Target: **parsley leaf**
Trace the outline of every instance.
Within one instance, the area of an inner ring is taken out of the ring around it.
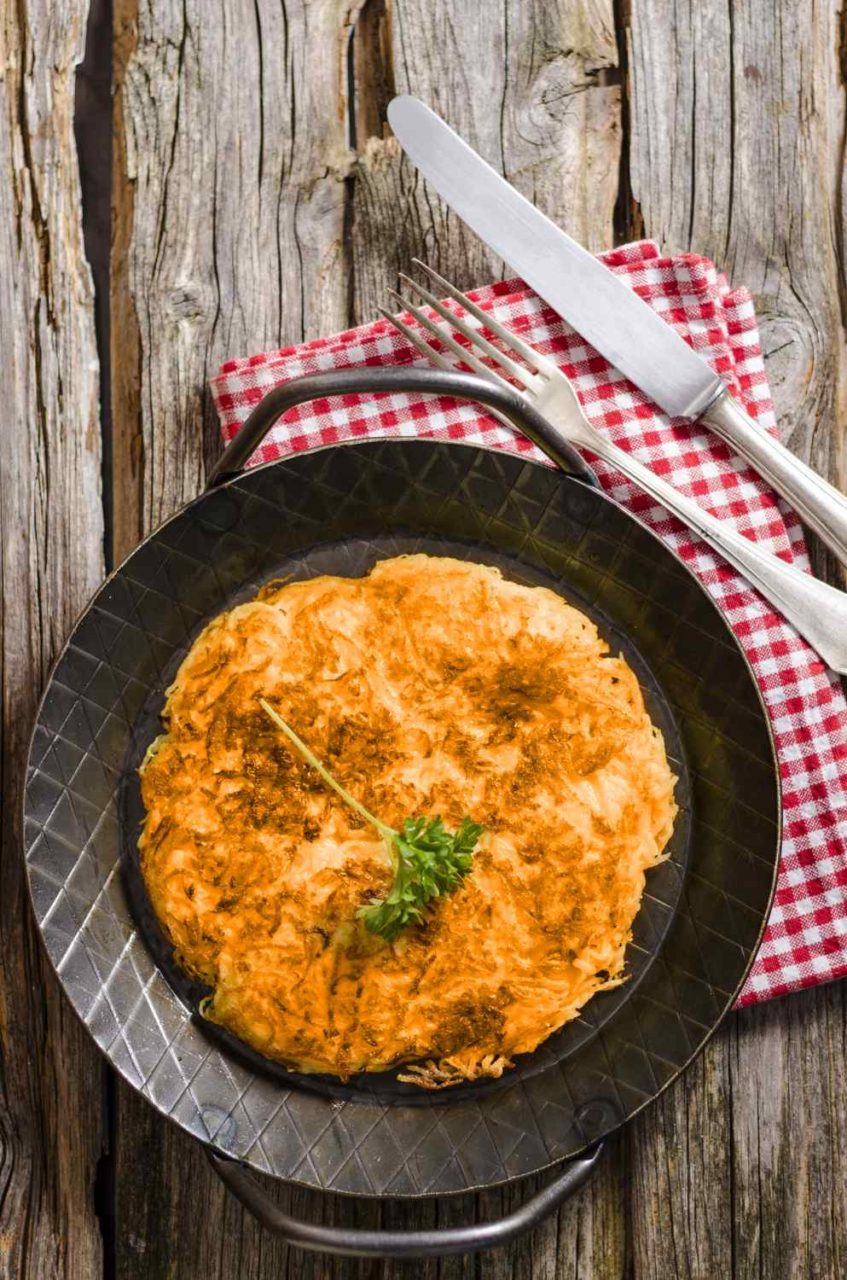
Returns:
[[[394,885],[386,897],[359,909],[358,914],[369,931],[391,940],[406,924],[422,924],[426,918],[424,908],[434,899],[455,889],[471,868],[474,849],[483,829],[466,816],[455,834],[445,828],[441,818],[406,818],[401,832],[395,833],[393,840],[397,853]]]
[[[331,788],[383,836],[391,853],[395,875],[393,886],[387,895],[359,909],[357,914],[369,931],[391,941],[405,925],[425,923],[427,905],[436,898],[454,890],[471,869],[474,850],[484,828],[466,816],[456,832],[449,832],[440,818],[406,817],[399,832],[374,816],[346,790],[267,701],[260,697],[259,702],[266,714]]]

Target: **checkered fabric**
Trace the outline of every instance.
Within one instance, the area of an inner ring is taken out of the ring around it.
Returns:
[[[783,790],[784,826],[778,887],[765,936],[739,1003],[748,1004],[847,974],[847,709],[838,681],[799,636],[732,568],[615,470],[592,458],[604,489],[663,537],[694,571],[721,607],[751,662],[770,715],[778,753]],[[518,279],[483,287],[472,295],[478,303],[555,361],[572,380],[592,424],[714,514],[788,561],[808,567],[801,525],[757,475],[705,429],[669,418],[606,362]],[[663,257],[653,242],[640,242],[608,252],[602,259],[713,365],[756,420],[771,433],[776,429],[751,296],[744,288],[731,289],[709,260],[692,255]],[[419,436],[464,441],[546,461],[534,446],[475,407],[449,400],[403,395],[347,396],[300,405],[279,421],[251,460],[252,465],[337,441],[385,436]],[[423,363],[412,347],[384,320],[328,338],[225,363],[211,385],[225,440],[229,441],[267,390],[298,375],[350,366]]]

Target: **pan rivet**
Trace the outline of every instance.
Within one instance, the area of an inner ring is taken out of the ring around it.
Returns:
[[[575,1122],[583,1136],[588,1139],[599,1136],[611,1127],[619,1124],[621,1118],[617,1116],[616,1110],[607,1100],[597,1099],[583,1104],[575,1111]]]
[[[220,1147],[229,1147],[236,1134],[236,1123],[232,1115],[220,1107],[213,1104],[205,1104],[198,1109],[199,1118],[208,1138],[216,1143]]]

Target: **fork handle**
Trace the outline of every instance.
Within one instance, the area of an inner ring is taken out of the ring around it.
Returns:
[[[847,594],[822,582],[811,575],[758,548],[752,542],[700,508],[632,456],[593,433],[588,448],[622,473],[690,527],[732,565],[788,620],[834,671],[847,675]]]
[[[805,524],[821,538],[843,565],[847,567],[847,498],[760,427],[741,407],[728,391],[724,391],[702,417],[702,421],[751,464],[756,470],[797,512]]]

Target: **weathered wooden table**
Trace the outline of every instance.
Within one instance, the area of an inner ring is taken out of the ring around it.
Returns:
[[[139,537],[199,490],[219,442],[205,382],[222,358],[325,333],[369,317],[414,252],[464,286],[494,277],[502,267],[426,190],[386,134],[385,103],[395,91],[414,91],[435,106],[542,208],[594,248],[648,233],[670,248],[703,251],[754,290],[783,432],[794,449],[836,479],[844,443],[844,251],[845,25],[836,0],[301,0],[113,0],[88,6],[87,0],[4,0],[0,52],[0,309],[3,776],[0,1152],[0,1273],[7,1277],[199,1278],[405,1274],[606,1278],[843,1277],[847,1272],[847,1126],[845,986],[831,986],[732,1016],[693,1068],[609,1150],[593,1183],[557,1217],[507,1251],[410,1267],[335,1262],[289,1252],[253,1224],[215,1181],[198,1146],[164,1122],[108,1072],[62,999],[32,933],[22,877],[18,810],[28,727],[48,665],[90,591]],[[366,1224],[454,1222],[516,1202],[524,1189],[441,1204],[377,1209],[298,1192],[281,1194],[299,1212]]]

